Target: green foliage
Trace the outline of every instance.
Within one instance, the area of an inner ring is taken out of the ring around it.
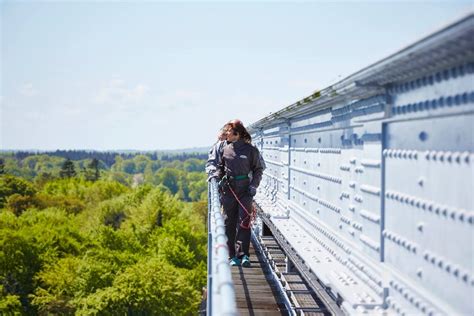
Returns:
[[[108,173],[108,180],[110,181],[114,181],[127,186],[131,185],[132,180],[132,176],[124,172],[116,171],[112,171]]]
[[[190,315],[196,313],[200,294],[192,283],[192,279],[187,271],[175,267],[166,261],[159,258],[153,258],[142,260],[131,266],[117,276],[114,281],[112,286],[101,289],[83,299],[79,303],[78,315],[102,314],[107,315],[122,315],[126,314],[139,315]]]
[[[65,160],[61,168],[60,175],[61,178],[71,178],[75,176],[76,174],[74,164],[69,158]]]
[[[17,216],[21,215],[25,210],[31,207],[35,207],[37,203],[36,204],[36,200],[34,196],[26,195],[22,195],[15,193],[7,198],[6,207],[10,211]]]
[[[8,197],[12,195],[17,194],[21,196],[30,196],[34,195],[36,191],[32,185],[27,181],[15,176],[7,175],[2,175],[0,178],[0,208],[3,208],[5,204]]]
[[[120,228],[121,223],[126,217],[127,209],[127,205],[125,199],[121,197],[109,200],[102,202],[99,206],[97,210],[97,214],[99,215],[99,220],[101,224],[112,227],[116,229]]]
[[[41,254],[40,258],[43,263],[48,264],[54,262],[59,258],[68,255],[76,255],[80,254],[83,248],[88,246],[87,239],[80,231],[80,223],[76,222],[74,216],[68,214],[63,210],[54,208],[50,208],[42,211],[38,211],[33,209],[25,212],[18,219],[19,232],[35,245]]]
[[[167,261],[172,263],[176,266],[182,268],[191,269],[206,258],[201,254],[205,253],[206,239],[206,235],[204,230],[195,232],[187,221],[174,219],[170,222],[167,222],[163,228],[163,229],[153,234],[150,240],[150,249],[159,256],[164,257]]]
[[[178,192],[179,188],[179,182],[181,174],[182,173],[178,170],[171,168],[167,167],[162,169],[157,172],[157,181],[165,186],[170,190],[172,194],[176,194]]]
[[[205,161],[194,158],[189,158],[191,159],[185,160],[183,166],[185,171],[190,172],[203,172],[205,168]]]
[[[3,304],[9,305],[15,303],[15,297],[24,302],[22,305],[28,311],[34,311],[33,307],[28,303],[27,296],[34,290],[35,284],[33,280],[34,275],[40,270],[40,264],[39,251],[35,244],[31,242],[19,232],[12,230],[0,230],[0,283],[3,287],[2,294],[2,301],[6,300]]]
[[[68,213],[73,214],[77,214],[86,208],[86,204],[81,200],[72,196],[58,196],[42,194],[37,194],[34,199],[35,203],[35,207],[39,209],[43,209],[52,207],[64,210]]]
[[[91,181],[97,181],[100,177],[99,164],[99,160],[98,160],[95,158],[93,158],[90,163],[88,163],[87,167],[85,170],[85,175],[86,180]]]
[[[4,290],[4,286],[0,284],[0,314],[5,315],[21,315],[22,309],[22,308],[19,295],[15,295],[7,294]]]
[[[39,308],[38,309],[41,314],[50,314],[73,315],[75,308],[73,302],[75,292],[79,290],[77,283],[78,272],[81,265],[82,260],[76,257],[67,257],[58,260],[56,263],[47,269],[39,272],[36,277],[40,284],[34,293],[32,303]]]
[[[150,156],[138,155],[129,159],[119,158],[111,170],[105,170],[101,163],[96,164],[89,160],[75,161],[76,166],[95,171],[100,169],[100,179],[92,177],[92,173],[60,178],[60,168],[65,159],[43,155],[33,155],[18,161],[9,157],[4,157],[6,174],[0,176],[0,286],[0,314],[114,315],[119,314],[162,315],[184,315],[195,314],[200,300],[200,291],[206,281],[206,266],[207,236],[205,228],[207,208],[206,200],[193,203],[183,202],[205,198],[207,186],[204,173],[198,172],[203,160],[165,161],[152,160]],[[131,175],[122,171],[131,165],[127,161],[133,162],[133,171],[144,175],[144,184],[131,188]],[[12,175],[12,169],[23,177]]]

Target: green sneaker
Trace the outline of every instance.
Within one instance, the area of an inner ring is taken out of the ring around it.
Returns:
[[[236,258],[238,257],[234,257],[232,258],[231,258],[229,262],[231,266],[240,266],[241,262],[240,259]]]
[[[249,257],[246,255],[245,254],[242,258],[242,266],[245,267],[250,267],[251,265]]]

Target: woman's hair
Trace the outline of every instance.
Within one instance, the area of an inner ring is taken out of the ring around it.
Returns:
[[[235,132],[235,133],[239,134],[240,138],[244,140],[245,142],[250,143],[251,143],[251,137],[241,121],[237,119],[233,120],[231,120],[227,125],[231,131]]]
[[[227,132],[229,128],[227,123],[219,130],[218,135],[218,141],[221,141],[226,139]]]

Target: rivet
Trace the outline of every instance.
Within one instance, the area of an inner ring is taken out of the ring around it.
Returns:
[[[465,215],[467,216],[467,220],[471,225],[474,224],[474,214],[473,216],[472,211],[469,215]]]
[[[447,216],[448,212],[448,210],[446,207],[442,209],[442,214],[443,216]]]
[[[461,101],[461,96],[462,95],[458,94],[454,97],[454,101],[455,105],[460,105]]]
[[[445,154],[445,159],[446,157],[447,162],[451,163],[452,161],[452,153],[449,151],[448,150]]]
[[[440,97],[438,100],[439,105],[440,107],[444,107],[445,102],[444,97]]]
[[[438,155],[439,160],[442,162],[444,162],[444,157],[445,159],[444,154],[444,152],[439,152]]]
[[[453,270],[453,275],[457,277],[459,276],[460,270],[459,272],[459,267],[454,267]]]
[[[463,152],[461,155],[461,160],[465,162],[465,163],[469,163],[469,159],[470,157],[469,152],[465,151],[467,152]]]
[[[463,93],[461,97],[462,99],[462,103],[468,103],[468,96],[466,92],[464,93]]]
[[[453,156],[453,160],[457,163],[460,163],[461,162],[460,153],[458,152],[454,152],[452,156]]]
[[[455,218],[456,220],[457,210],[453,209],[451,209],[451,211],[449,215],[450,215],[450,218],[454,220]]]
[[[448,102],[446,102],[449,108],[450,107],[453,105],[453,98],[452,96],[448,96],[446,100]]]
[[[444,264],[444,262],[441,258],[438,263],[438,267],[441,268],[443,268]]]
[[[448,273],[451,272],[451,264],[450,263],[446,263],[445,268],[445,269]]]
[[[425,225],[421,222],[417,224],[417,228],[421,233],[423,230],[423,226]]]
[[[417,276],[421,278],[422,276],[422,269],[421,268],[417,270]]]

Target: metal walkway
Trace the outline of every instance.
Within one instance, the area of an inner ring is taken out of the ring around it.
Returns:
[[[255,251],[255,248],[252,242],[250,249],[251,268],[238,267],[236,266],[231,268],[236,295],[237,310],[240,315],[287,315],[286,309],[282,301],[278,297],[278,288],[271,284],[272,275],[265,263],[261,253]]]

